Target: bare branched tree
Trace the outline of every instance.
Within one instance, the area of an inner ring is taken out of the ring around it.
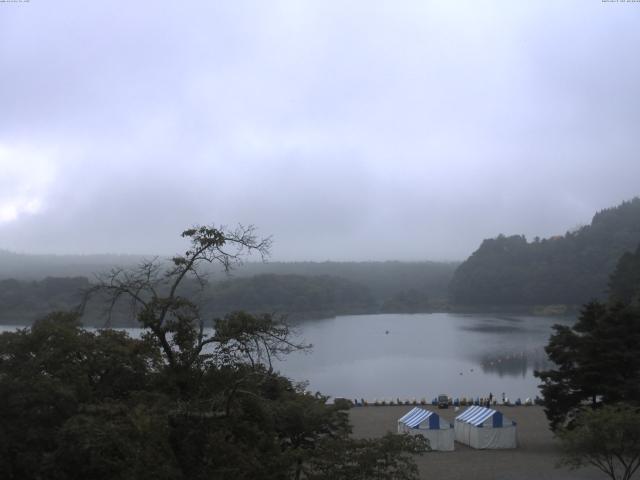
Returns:
[[[248,362],[253,368],[257,365],[265,365],[269,372],[273,372],[273,359],[279,359],[294,351],[309,349],[311,345],[300,344],[290,341],[290,328],[284,323],[274,323],[272,315],[268,314],[257,315],[251,315],[244,312],[234,312],[221,319],[215,321],[215,334],[212,339],[217,343],[216,360],[221,364],[235,364]]]
[[[182,232],[182,237],[188,239],[190,244],[185,253],[171,258],[168,266],[157,258],[144,261],[132,269],[117,268],[98,276],[96,284],[86,291],[81,311],[92,296],[99,295],[107,299],[108,326],[114,309],[122,300],[128,302],[134,315],[143,327],[149,330],[162,349],[170,368],[188,368],[207,357],[201,354],[206,345],[217,341],[214,335],[205,335],[205,321],[202,317],[199,306],[194,300],[193,285],[201,291],[207,284],[206,264],[219,264],[227,273],[247,256],[256,253],[264,260],[270,254],[271,238],[257,238],[254,226],[240,226],[231,230],[224,227],[204,226],[195,226]]]

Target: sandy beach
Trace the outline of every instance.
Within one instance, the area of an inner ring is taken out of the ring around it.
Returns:
[[[549,428],[542,407],[534,406],[522,407],[497,407],[505,416],[518,423],[518,448],[509,450],[475,450],[456,442],[454,452],[430,452],[416,458],[421,478],[435,480],[551,480],[604,479],[605,475],[593,468],[572,471],[566,468],[555,468],[559,457],[557,444]],[[350,412],[350,419],[353,426],[353,436],[359,438],[370,438],[382,436],[387,432],[396,432],[398,418],[410,410],[414,406],[388,406],[372,407],[353,407]],[[462,411],[456,413],[453,409],[438,409],[428,406],[442,416],[452,422],[454,417]]]

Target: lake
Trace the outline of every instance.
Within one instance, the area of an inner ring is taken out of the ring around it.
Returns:
[[[345,316],[303,323],[298,326],[299,337],[314,345],[311,354],[294,353],[279,365],[281,372],[294,380],[309,380],[309,389],[336,397],[373,399],[422,398],[431,399],[442,392],[454,397],[487,396],[491,393],[500,398],[503,392],[511,399],[533,397],[539,394],[538,381],[533,375],[533,370],[549,367],[544,350],[554,323],[571,324],[574,319],[512,315],[472,315],[438,313],[434,314],[388,314]]]
[[[336,397],[375,399],[431,399],[441,393],[456,397],[472,397],[493,395],[500,398],[503,392],[511,399],[533,397],[539,394],[537,386],[539,382],[533,375],[534,370],[549,367],[544,350],[554,323],[571,324],[572,318],[537,317],[516,315],[436,314],[386,314],[345,316],[299,323],[295,328],[298,340],[313,344],[312,351],[307,353],[296,352],[276,364],[276,368],[295,381],[308,381],[310,390]],[[140,329],[129,329],[133,336],[139,335]],[[0,330],[9,330],[17,327],[1,326]]]

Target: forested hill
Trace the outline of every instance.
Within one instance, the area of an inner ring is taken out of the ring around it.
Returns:
[[[609,300],[613,303],[620,303],[624,305],[631,305],[640,309],[640,244],[635,253],[626,253],[621,257],[615,270],[610,279]]]
[[[362,285],[368,288],[378,303],[384,302],[398,295],[411,291],[418,291],[432,299],[442,299],[447,297],[449,284],[460,262],[439,262],[425,261],[405,262],[395,261],[341,262],[328,261],[326,262],[269,262],[263,263],[249,262],[234,270],[233,276],[238,278],[265,274],[339,277]]]
[[[607,294],[609,276],[624,253],[635,251],[640,243],[640,197],[596,213],[591,224],[560,236],[528,242],[523,235],[501,236],[483,241],[479,249],[457,268],[450,285],[451,298],[456,305],[495,306],[522,305],[550,305],[555,304],[580,305],[592,299],[604,299]]]
[[[423,293],[431,298],[443,299],[448,295],[447,287],[459,262],[449,262],[415,261],[411,262],[389,261],[343,262],[328,261],[324,262],[287,262],[270,261],[266,262],[247,262],[234,268],[232,278],[242,278],[265,274],[338,277],[366,286],[379,304],[393,297],[415,290]],[[86,277],[92,280],[96,274],[107,271],[114,267],[132,268],[145,258],[150,259],[155,255],[37,255],[19,254],[0,249],[0,279],[10,279],[38,281],[48,277]],[[227,277],[221,268],[209,272],[211,281],[225,281]]]
[[[13,279],[0,280],[0,323],[13,324],[29,324],[53,311],[60,310],[69,310],[77,307],[82,302],[82,291],[90,286],[89,280],[85,277],[70,277],[56,278],[48,277],[38,281],[28,281]]]
[[[278,315],[285,315],[292,320],[331,317],[337,315],[378,312],[379,306],[367,287],[341,278],[323,276],[273,275],[269,274],[211,283],[200,293],[194,281],[186,282],[184,293],[199,297],[204,316],[211,319],[224,316],[231,312],[241,310],[253,313],[272,313]],[[82,291],[92,286],[86,277],[60,278],[49,277],[39,281],[0,280],[0,323],[11,324],[29,324],[54,310],[67,310],[76,308],[82,300]],[[110,321],[115,326],[137,326],[136,319],[132,317],[128,302],[121,302],[115,305]],[[87,325],[102,326],[107,321],[106,304],[97,299],[93,307],[86,310],[82,321]]]
[[[341,314],[383,311],[388,312],[407,312],[430,311],[445,303],[449,283],[458,264],[442,262],[407,262],[388,261],[384,262],[250,262],[235,267],[230,277],[220,269],[209,271],[210,287],[207,292],[209,303],[217,315],[238,309],[283,313],[300,318],[317,318]],[[62,256],[44,255],[23,255],[0,250],[0,323],[29,323],[52,309],[71,308],[78,302],[78,290],[85,287],[95,279],[95,274],[108,271],[113,267],[132,268],[142,260],[143,256],[125,255]],[[100,324],[100,320],[92,317],[91,322]],[[55,296],[46,292],[56,290]]]
[[[268,274],[228,277],[224,280],[211,281],[202,292],[197,293],[198,289],[194,281],[184,283],[188,294],[199,298],[206,318],[221,317],[233,311],[242,310],[254,313],[272,313],[286,316],[292,320],[325,318],[337,315],[385,312],[415,312],[430,311],[442,304],[439,296],[425,289],[428,285],[420,275],[406,275],[403,280],[378,291],[377,297],[367,285],[340,277],[325,275]],[[42,280],[24,280],[10,279],[0,280],[0,323],[11,324],[28,324],[54,310],[64,310],[76,308],[81,301],[81,292],[92,285],[87,277],[48,277]],[[117,304],[110,321],[115,326],[136,326],[126,303]],[[105,305],[86,310],[83,322],[88,325],[102,326],[106,321]],[[444,284],[434,286],[433,292],[441,292],[450,277],[444,274],[439,277]],[[411,285],[412,279],[416,288],[404,288]]]
[[[285,314],[293,319],[330,317],[341,314],[359,314],[376,312],[378,307],[368,288],[360,284],[338,277],[265,274],[230,280],[211,285],[207,308],[213,316],[222,316],[233,311],[243,310],[254,313],[268,313]]]

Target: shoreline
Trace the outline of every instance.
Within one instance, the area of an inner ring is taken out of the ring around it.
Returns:
[[[457,398],[449,397],[449,403],[448,408],[455,411],[458,409],[462,410],[471,406],[478,405],[492,408],[503,407],[509,408],[514,407],[524,407],[541,406],[541,399],[538,394],[536,397],[517,398],[513,400],[507,397],[505,402],[494,397],[491,403],[487,397],[478,396]],[[357,399],[353,399],[342,397],[333,397],[326,403],[331,404],[338,402],[349,402],[352,408],[383,407],[417,407],[434,409],[439,408],[437,402],[437,396],[430,400],[423,398],[419,400],[413,399],[409,400],[396,398],[396,400],[383,398],[370,401],[363,398]]]
[[[316,312],[294,312],[281,314],[293,325],[302,323],[333,319],[343,316],[396,315],[418,315],[441,314],[468,315],[530,316],[543,318],[562,317],[574,317],[580,313],[580,307],[571,305],[528,305],[492,306],[474,306],[452,305],[447,307],[423,311],[381,311],[377,309],[356,311],[333,312],[329,311],[320,313]],[[23,328],[31,326],[33,322],[47,315],[50,311],[37,312],[39,313],[15,312],[4,316],[0,320],[0,326],[11,326]],[[104,327],[104,321],[89,315],[84,326],[94,328]],[[114,328],[137,328],[137,322],[121,321],[114,321]]]

